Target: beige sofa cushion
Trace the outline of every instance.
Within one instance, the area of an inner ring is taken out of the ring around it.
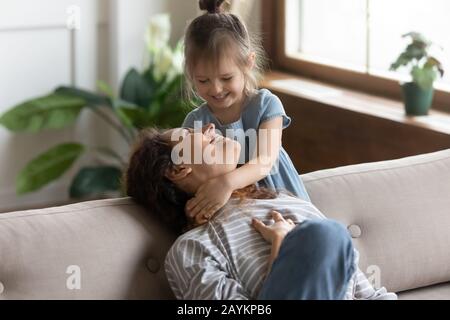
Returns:
[[[450,149],[439,152],[390,161],[357,165],[315,172],[302,176],[313,203],[327,216],[339,220],[347,225],[354,237],[354,242],[361,253],[361,269],[365,272],[377,276],[379,270],[381,284],[393,291],[400,291],[450,281]],[[376,268],[367,269],[370,265]]]
[[[175,238],[158,224],[140,207],[136,205],[128,198],[86,202],[60,207],[0,214],[0,292],[0,299],[160,299],[173,297],[164,274],[163,261],[167,251]],[[81,289],[69,289],[77,283],[75,278],[79,273]],[[80,272],[68,267],[78,266]],[[69,288],[66,284],[69,279]]]
[[[446,282],[448,283],[444,283],[417,289],[401,292],[398,296],[400,300],[450,300],[450,282]]]

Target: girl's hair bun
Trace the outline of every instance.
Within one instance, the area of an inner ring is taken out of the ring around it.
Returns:
[[[206,11],[211,14],[224,12],[222,5],[225,0],[199,0],[199,5],[200,9]]]

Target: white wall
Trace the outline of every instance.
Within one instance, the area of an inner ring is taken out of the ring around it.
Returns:
[[[172,45],[180,38],[188,21],[199,14],[198,0],[0,0],[0,113],[29,98],[47,94],[57,86],[74,84],[87,89],[95,89],[97,79],[104,80],[117,88],[127,70],[131,67],[141,68],[145,52],[144,33],[149,17],[154,13],[169,12],[172,18]],[[85,157],[65,176],[37,192],[20,197],[15,195],[15,177],[29,160],[53,146],[66,141],[79,141],[88,145],[108,145],[120,149],[122,154],[127,155],[128,148],[121,138],[99,119],[85,110],[73,128],[36,134],[12,134],[0,125],[0,212],[23,208],[44,206],[68,200],[68,187],[72,178],[80,166],[91,162],[91,157]],[[75,38],[66,25],[69,15],[67,10],[73,4],[80,8],[80,29],[75,31]],[[260,20],[258,0],[248,18],[250,30],[259,30]]]
[[[0,0],[0,64],[2,68],[0,75],[0,112],[4,112],[12,106],[30,97],[44,95],[60,84],[75,84],[85,87],[92,87],[95,82],[96,72],[96,24],[97,6],[95,2],[87,0],[42,0],[38,1],[28,0],[5,1]],[[57,133],[47,132],[35,135],[25,134],[15,135],[0,127],[0,208],[11,208],[64,199],[68,183],[68,177],[48,187],[45,191],[18,198],[15,194],[15,178],[20,169],[34,156],[61,142],[76,139],[75,131],[71,129],[62,130]],[[67,8],[71,5],[76,5],[84,12],[82,29],[76,32],[76,38],[66,26]]]
[[[169,11],[175,18],[173,38],[181,37],[185,21],[196,15],[196,1],[129,0],[0,0],[0,113],[29,98],[47,94],[57,86],[74,84],[89,89],[94,89],[98,78],[113,84],[118,83],[130,66],[141,67],[144,49],[144,32],[148,19],[152,14]],[[53,146],[66,141],[79,141],[91,145],[117,144],[120,140],[111,130],[87,110],[81,116],[75,127],[59,131],[47,132],[35,135],[10,133],[4,127],[0,127],[0,212],[22,208],[43,206],[68,200],[68,187],[73,176],[81,164],[89,162],[89,157],[85,158],[65,176],[37,192],[20,197],[15,195],[15,177],[22,167],[35,156]],[[80,27],[73,41],[66,23],[69,16],[67,10],[72,4],[80,7]]]
[[[181,38],[188,21],[196,16],[201,12],[198,8],[198,0],[110,0],[110,21],[111,19],[110,38],[112,39],[110,68],[112,81],[116,83],[120,81],[123,75],[131,65],[137,67],[142,65],[144,49],[143,35],[143,31],[150,15],[156,13],[163,12],[167,12],[171,13],[172,31],[171,43],[175,44],[177,40]],[[236,8],[242,10],[244,17],[247,21],[250,30],[259,32],[261,23],[260,8],[260,0],[232,0],[237,2]]]

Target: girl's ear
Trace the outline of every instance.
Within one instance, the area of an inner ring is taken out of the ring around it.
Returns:
[[[166,170],[165,175],[168,179],[174,182],[185,178],[192,172],[192,168],[181,165],[176,165],[178,166],[173,166],[173,167]]]
[[[254,68],[255,64],[256,56],[255,52],[251,52],[249,56],[248,62],[248,66],[251,71]]]

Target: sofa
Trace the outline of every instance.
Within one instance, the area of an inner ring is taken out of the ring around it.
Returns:
[[[149,214],[129,198],[90,201],[50,208],[21,211],[0,214],[0,299],[169,299],[174,298],[165,277],[163,265],[165,254],[176,237]],[[450,299],[450,149],[433,153],[386,161],[353,165],[309,173],[302,176],[314,204],[328,217],[336,219],[346,225],[355,245],[360,251],[360,268],[374,284],[380,284],[399,294],[399,299]]]

